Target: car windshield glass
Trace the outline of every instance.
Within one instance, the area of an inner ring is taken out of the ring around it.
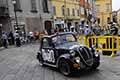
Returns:
[[[59,35],[52,38],[52,40],[55,46],[57,46],[65,43],[74,42],[76,41],[75,37],[71,34],[66,34],[64,35]]]

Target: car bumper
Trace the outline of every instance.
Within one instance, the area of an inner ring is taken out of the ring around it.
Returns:
[[[89,65],[89,67],[84,64],[83,62],[77,63],[73,62],[75,63],[72,63],[72,67],[74,67],[71,69],[76,70],[89,69],[91,69],[92,65],[91,68]],[[96,57],[95,59],[94,57],[93,63],[95,64],[100,63],[100,57]]]

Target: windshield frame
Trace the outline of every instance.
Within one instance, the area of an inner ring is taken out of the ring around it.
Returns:
[[[67,42],[60,43],[62,44],[57,44],[57,46],[53,40],[53,38],[60,36],[67,35],[72,35],[75,40],[70,42],[77,42],[77,39],[75,35],[71,33],[66,33],[68,34],[59,34],[52,37],[51,40],[55,47],[61,45],[62,45]],[[68,43],[69,43],[69,42],[68,41]]]

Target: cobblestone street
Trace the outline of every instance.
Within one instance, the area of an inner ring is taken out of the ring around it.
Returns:
[[[0,80],[119,80],[120,78],[120,57],[111,58],[111,57],[102,56],[101,59],[101,66],[97,69],[99,70],[93,71],[82,71],[74,74],[73,76],[67,77],[64,76],[55,69],[47,67],[48,66],[43,67],[39,66],[38,61],[36,59],[36,53],[39,47],[39,45],[37,44],[32,44],[28,45],[25,45],[19,48],[11,47],[8,49],[0,49]]]

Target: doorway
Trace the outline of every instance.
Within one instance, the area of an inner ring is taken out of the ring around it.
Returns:
[[[52,31],[52,25],[51,21],[45,21],[44,25],[45,23],[45,30],[47,31],[48,35],[51,35],[52,34],[51,29]]]

